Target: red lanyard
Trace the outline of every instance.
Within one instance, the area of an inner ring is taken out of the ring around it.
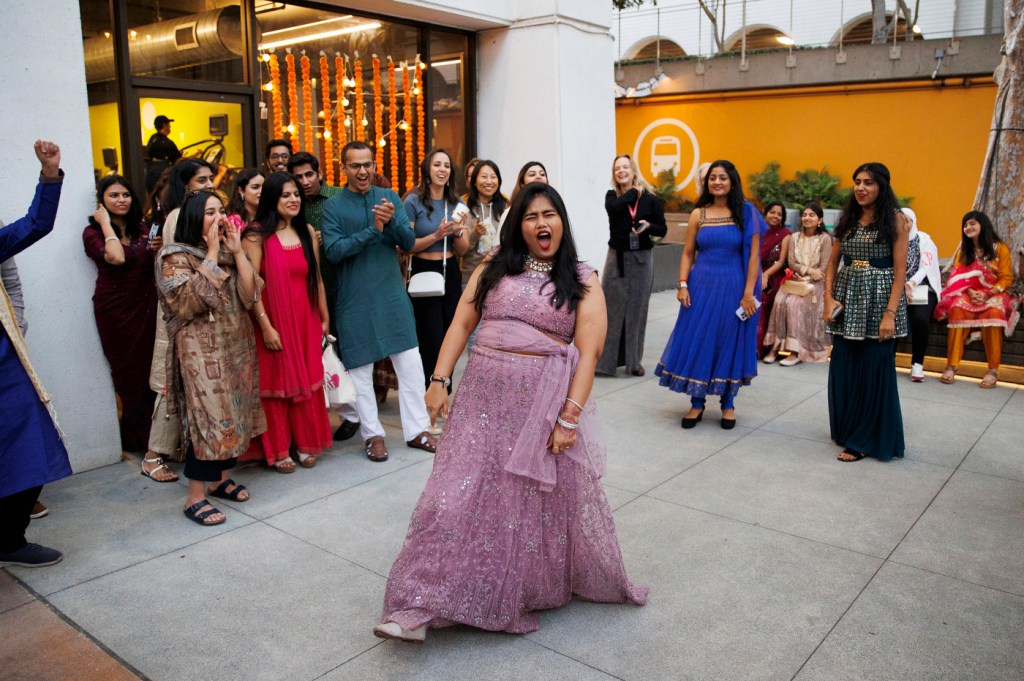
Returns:
[[[632,207],[627,206],[630,214],[632,222],[635,224],[636,220],[636,215],[638,208],[640,196],[638,192],[638,197],[636,201]]]

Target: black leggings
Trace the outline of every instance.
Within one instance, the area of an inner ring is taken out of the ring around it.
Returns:
[[[935,292],[929,287],[928,305],[908,305],[907,309],[912,351],[912,364],[923,364],[929,332],[929,325],[938,301]]]
[[[187,479],[208,482],[220,482],[224,471],[235,467],[238,459],[234,458],[222,460],[200,460],[196,458],[193,446],[190,442],[187,448],[183,473]]]
[[[8,552],[17,550],[26,545],[25,532],[29,524],[31,511],[41,492],[43,486],[37,486],[0,498],[0,552]]]
[[[445,279],[445,292],[443,296],[411,298],[414,313],[418,343],[424,371],[425,386],[429,388],[429,377],[434,372],[440,349],[446,333],[454,318],[462,292],[461,273],[457,258],[451,256],[447,261],[447,271]],[[439,260],[428,260],[413,256],[411,260],[412,274],[431,271],[443,273],[443,262]]]

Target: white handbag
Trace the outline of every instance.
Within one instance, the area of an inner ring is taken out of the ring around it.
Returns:
[[[911,290],[911,294],[907,298],[907,305],[927,305],[929,302],[929,289],[927,285],[923,284],[918,284]]]
[[[322,357],[324,372],[323,385],[326,407],[337,407],[343,404],[354,404],[356,400],[356,392],[352,379],[335,352],[333,344],[336,339],[331,335],[327,335],[324,340],[324,344]]]
[[[412,255],[408,260],[408,266],[409,278],[407,288],[409,296],[413,298],[424,297],[434,297],[443,296],[445,292],[447,257],[443,258],[443,273],[431,272],[422,272],[412,275]],[[447,252],[447,237],[445,237],[443,254]]]

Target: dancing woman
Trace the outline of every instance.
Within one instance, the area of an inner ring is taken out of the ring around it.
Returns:
[[[539,628],[538,611],[565,605],[572,596],[607,603],[646,603],[647,588],[632,585],[626,575],[609,506],[601,486],[605,452],[590,430],[595,408],[587,402],[607,323],[602,293],[595,271],[578,261],[565,207],[556,191],[542,183],[530,183],[513,202],[498,251],[471,278],[441,352],[426,399],[433,416],[448,411],[447,383],[472,331],[479,325],[476,340],[435,458],[433,472],[413,514],[405,544],[389,575],[381,624],[374,629],[376,636],[422,643],[428,629],[460,623],[492,631],[526,633]]]
[[[682,417],[681,428],[690,429],[702,420],[707,395],[718,395],[721,400],[721,428],[730,429],[736,425],[734,399],[742,385],[748,385],[757,374],[756,336],[759,298],[761,292],[760,239],[766,227],[762,216],[744,197],[739,173],[730,161],[721,160],[711,163],[697,207],[690,215],[680,267],[677,297],[681,305],[676,323],[655,373],[660,377],[660,384],[674,391],[690,395],[691,409]]]
[[[835,229],[836,238],[826,272],[823,317],[832,336],[833,347],[829,369],[828,394],[831,438],[843,448],[837,459],[843,462],[856,462],[869,455],[881,460],[903,457],[905,446],[895,367],[895,338],[907,335],[907,317],[904,291],[906,275],[908,228],[905,221],[897,221],[898,205],[890,183],[890,173],[884,164],[872,162],[859,166],[853,174],[854,188]]]

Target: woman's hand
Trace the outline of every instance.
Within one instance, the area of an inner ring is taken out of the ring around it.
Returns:
[[[158,251],[162,248],[163,242],[162,236],[157,236],[153,237],[149,242],[149,250],[154,251]]]
[[[432,381],[425,394],[425,401],[432,425],[436,424],[436,422],[439,416],[447,419],[449,410],[448,395],[444,385],[439,382]]]
[[[554,454],[558,455],[576,444],[576,431],[565,428],[556,422],[551,434],[548,439],[547,446]]]
[[[689,308],[691,303],[690,295],[688,288],[681,288],[677,290],[677,300],[681,303],[684,308]]]
[[[222,238],[219,225],[216,221],[211,223],[209,227],[203,233],[202,238],[206,244],[208,253],[207,257],[214,262],[219,254],[220,244]]]
[[[434,233],[435,241],[440,241],[446,237],[454,236],[454,223],[449,220],[442,220],[439,227]]]
[[[908,279],[905,286],[905,292],[908,299],[912,296],[912,293],[916,285],[912,280]]]
[[[761,277],[762,283],[762,290],[768,290],[770,276],[767,272],[763,272]]]
[[[281,351],[283,348],[280,334],[273,327],[268,324],[266,328],[262,330],[265,347],[271,351]]]
[[[807,273],[808,277],[813,281],[819,281],[823,279],[823,274],[821,270],[814,268],[810,268]]]
[[[895,315],[890,313],[887,310],[883,315],[879,328],[879,342],[890,340],[894,337],[895,325]]]
[[[322,331],[324,336],[330,335],[330,324],[329,319],[322,319],[321,323]]]
[[[650,223],[646,220],[641,220],[637,223],[637,227],[632,228],[631,231],[635,234],[639,235],[646,231],[650,227]]]
[[[984,292],[973,289],[969,289],[968,292],[969,297],[972,303],[976,305],[980,305],[984,304],[987,300],[987,296]]]
[[[109,213],[105,207],[101,205],[99,205],[92,215],[93,219],[102,227],[111,225]]]
[[[833,311],[839,304],[830,294],[826,294],[824,298],[823,312],[822,319],[826,322],[831,322]]]
[[[756,313],[758,309],[756,299],[751,295],[746,295],[740,300],[740,305],[743,309],[748,319],[752,318]]]
[[[489,223],[482,220],[480,220],[475,223],[474,229],[474,233],[478,236],[483,236],[487,233],[488,229]]]
[[[235,256],[242,254],[241,237],[239,231],[226,222],[222,222],[220,228],[225,247]]]

